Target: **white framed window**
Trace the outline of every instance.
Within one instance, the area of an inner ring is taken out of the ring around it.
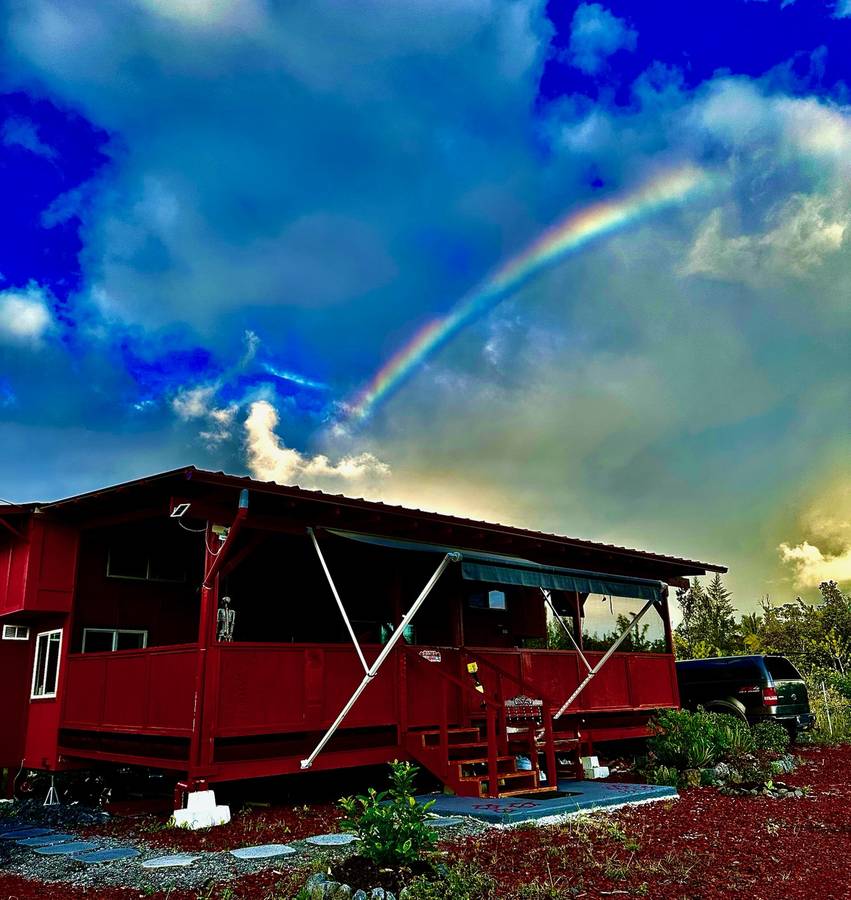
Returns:
[[[43,698],[55,698],[57,694],[57,689],[62,639],[62,629],[37,634],[31,696],[32,699]]]
[[[129,629],[86,628],[83,631],[82,652],[105,652],[121,650],[140,649],[147,648],[148,630]]]
[[[12,640],[29,641],[30,631],[28,626],[19,625],[3,624],[2,640]]]

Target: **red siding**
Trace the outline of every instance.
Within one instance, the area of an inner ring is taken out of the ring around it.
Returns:
[[[68,658],[62,721],[63,728],[187,736],[192,734],[195,692],[195,669],[198,650],[194,647],[177,647],[137,651],[72,655]]]
[[[18,540],[9,535],[0,546],[0,614],[22,611],[32,612],[63,613],[71,610],[75,578],[79,532],[60,523],[32,517],[28,525],[28,541]]]
[[[30,641],[15,641],[5,640],[0,642],[0,720],[0,768],[18,768],[24,755],[24,751],[34,640],[31,634]]]

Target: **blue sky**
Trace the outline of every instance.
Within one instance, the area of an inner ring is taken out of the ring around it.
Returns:
[[[48,498],[187,463],[483,517],[726,563],[740,605],[814,591],[821,578],[851,579],[851,486],[848,475],[851,80],[851,6],[846,2],[538,2],[534,0],[442,0],[354,5],[320,0],[295,6],[266,0],[126,0],[117,2],[34,0],[4,3],[0,69],[0,185],[5,203],[0,232],[0,495],[14,499]],[[707,174],[713,187],[602,236],[529,282],[419,365],[366,422],[352,425],[345,405],[411,337],[568,212],[620,197],[685,164]]]

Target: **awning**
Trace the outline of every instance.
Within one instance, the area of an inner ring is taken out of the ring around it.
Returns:
[[[667,594],[667,585],[660,581],[544,565],[522,558],[460,548],[331,529],[324,529],[336,536],[388,548],[441,554],[454,553],[460,555],[462,577],[467,580],[497,584],[635,598],[658,602]]]

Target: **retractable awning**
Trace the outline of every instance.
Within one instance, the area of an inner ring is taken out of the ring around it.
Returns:
[[[660,581],[586,571],[545,565],[521,558],[442,545],[438,545],[333,529],[325,529],[328,533],[344,538],[387,548],[440,554],[455,553],[460,555],[462,577],[467,580],[497,584],[635,598],[658,603],[667,593],[667,585]]]

